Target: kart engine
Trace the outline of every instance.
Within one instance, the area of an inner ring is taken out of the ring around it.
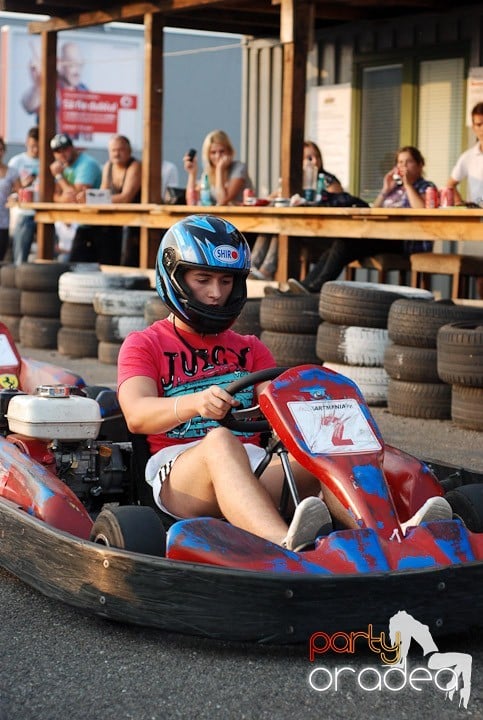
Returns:
[[[124,423],[115,392],[107,388],[100,390],[95,399],[86,396],[82,390],[68,386],[40,386],[34,395],[13,391],[0,394],[0,431],[24,452],[40,462],[60,478],[79,498],[89,510],[100,509],[103,503],[119,500],[129,490],[131,445],[127,440]],[[112,436],[120,441],[114,442]]]

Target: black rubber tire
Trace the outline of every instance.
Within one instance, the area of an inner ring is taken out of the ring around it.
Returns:
[[[393,304],[390,310],[388,320],[388,330],[390,339],[397,344],[416,347],[428,347],[437,348],[437,335],[440,328],[448,323],[468,321],[482,319],[483,310],[471,306],[455,305],[451,300],[437,301],[426,301],[406,299],[400,299]]]
[[[97,357],[98,341],[94,330],[64,327],[60,327],[57,334],[57,347],[60,354],[75,358],[90,357],[94,358]]]
[[[57,349],[57,336],[60,326],[60,320],[56,318],[50,318],[32,317],[25,315],[20,319],[19,331],[20,343],[26,347],[44,349]]]
[[[386,285],[375,283],[367,283],[348,281],[331,281],[324,284],[320,293],[319,308],[320,317],[326,321],[341,325],[386,328],[389,311],[392,304],[399,299],[413,293],[417,296],[425,292],[420,290],[408,288],[402,288],[396,285]]]
[[[273,295],[265,297],[261,300],[260,311],[260,324],[262,329],[275,332],[286,333],[316,334],[320,319],[318,312],[319,297],[315,294],[310,295]]]
[[[437,368],[439,377],[446,383],[475,387],[483,387],[483,318],[479,325],[474,322],[456,323],[445,325],[438,330],[437,343]]]
[[[142,330],[146,327],[144,316],[136,316],[132,315],[124,316],[118,316],[98,314],[96,320],[95,330],[98,341],[106,342],[120,342],[125,339],[130,332]]]
[[[1,287],[8,288],[16,288],[16,272],[17,266],[12,263],[7,263],[7,264],[0,266],[0,283]]]
[[[61,303],[57,291],[53,292],[47,291],[32,291],[22,290],[20,300],[20,310],[22,315],[58,318],[60,317],[60,311]]]
[[[127,505],[116,507],[106,507],[102,509],[94,523],[90,536],[90,541],[110,547],[118,548],[133,552],[164,557],[166,553],[166,532],[159,517],[153,508],[144,506]]]
[[[118,357],[122,342],[115,343],[111,342],[100,341],[98,344],[97,356],[100,363],[116,365],[117,363]]]
[[[390,378],[397,380],[419,383],[436,383],[440,382],[437,370],[437,352],[435,348],[419,348],[395,344],[387,345],[384,356],[384,367]]]
[[[160,298],[156,296],[147,300],[144,310],[144,318],[148,326],[159,320],[167,318],[171,311]]]
[[[473,430],[483,431],[483,388],[474,388],[461,385],[452,385],[451,415],[453,422],[457,425],[461,427]]]
[[[60,314],[61,325],[69,327],[83,329],[89,329],[94,330],[96,322],[97,315],[92,304],[75,303],[66,302],[61,303]]]
[[[479,483],[463,485],[448,492],[445,497],[452,507],[454,515],[460,518],[465,525],[471,532],[478,533],[483,533],[483,484]]]
[[[243,308],[237,319],[231,328],[236,332],[242,335],[254,335],[260,338],[261,332],[260,314],[261,302],[261,298],[249,298]]]
[[[402,381],[390,379],[388,384],[387,401],[389,411],[395,415],[427,419],[451,419],[451,386],[441,383],[419,383]]]
[[[70,265],[67,263],[57,262],[23,263],[17,267],[16,274],[16,286],[20,289],[28,291],[54,292],[58,292],[58,283],[60,275],[70,270]]]
[[[0,317],[0,321],[7,327],[11,334],[14,341],[16,342],[20,342],[20,323],[21,317],[18,315],[5,315],[1,314]]]
[[[325,362],[330,362],[369,367],[383,366],[385,348],[388,342],[387,330],[380,328],[372,328],[353,326],[338,325],[327,322],[321,322],[317,330],[316,351],[318,358]]]
[[[21,302],[21,291],[15,287],[5,286],[0,286],[0,308],[2,313],[6,315],[15,316],[13,315],[21,316],[20,304]]]
[[[261,341],[268,346],[274,357],[277,365],[282,366],[292,367],[303,364],[321,364],[316,354],[315,348],[316,344],[316,336],[307,334],[285,333],[275,332],[263,330],[261,334]]]

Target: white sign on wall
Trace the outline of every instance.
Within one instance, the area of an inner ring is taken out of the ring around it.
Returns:
[[[142,148],[143,38],[123,35],[64,31],[57,36],[57,131],[66,130],[84,147],[105,148],[110,134],[119,133],[128,136],[134,148]],[[38,123],[40,96],[40,37],[30,35],[25,27],[3,26],[0,37],[1,47],[0,88],[2,100],[0,115],[0,132],[7,142],[23,143],[29,128]],[[114,109],[106,124],[105,109],[107,105]],[[88,112],[79,112],[88,102]],[[101,108],[97,117],[91,108]],[[122,101],[130,97],[129,107]]]
[[[351,118],[351,85],[349,83],[334,85],[310,88],[307,138],[316,142],[322,152],[324,169],[337,176],[345,190],[348,188],[350,171],[350,140]]]
[[[483,67],[473,67],[475,68],[470,68],[467,83],[467,96],[466,119],[466,126],[471,127],[472,125],[471,112],[474,106],[478,103],[483,102]]]

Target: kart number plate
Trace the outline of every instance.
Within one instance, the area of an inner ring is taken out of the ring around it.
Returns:
[[[302,435],[309,450],[313,454],[353,454],[378,451],[382,448],[373,430],[355,399],[311,401],[305,402],[288,402],[288,407],[294,419],[298,429]]]

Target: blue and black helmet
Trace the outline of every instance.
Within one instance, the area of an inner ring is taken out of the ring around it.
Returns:
[[[247,299],[246,281],[250,268],[250,250],[244,237],[232,224],[221,218],[209,215],[191,215],[176,223],[167,231],[162,240],[158,251],[156,265],[156,289],[162,300],[177,317],[201,334],[216,334],[230,327],[239,315]],[[208,305],[196,301],[184,280],[185,272],[190,269],[196,269],[202,266],[211,271],[234,274],[233,289],[225,305],[221,307]]]

